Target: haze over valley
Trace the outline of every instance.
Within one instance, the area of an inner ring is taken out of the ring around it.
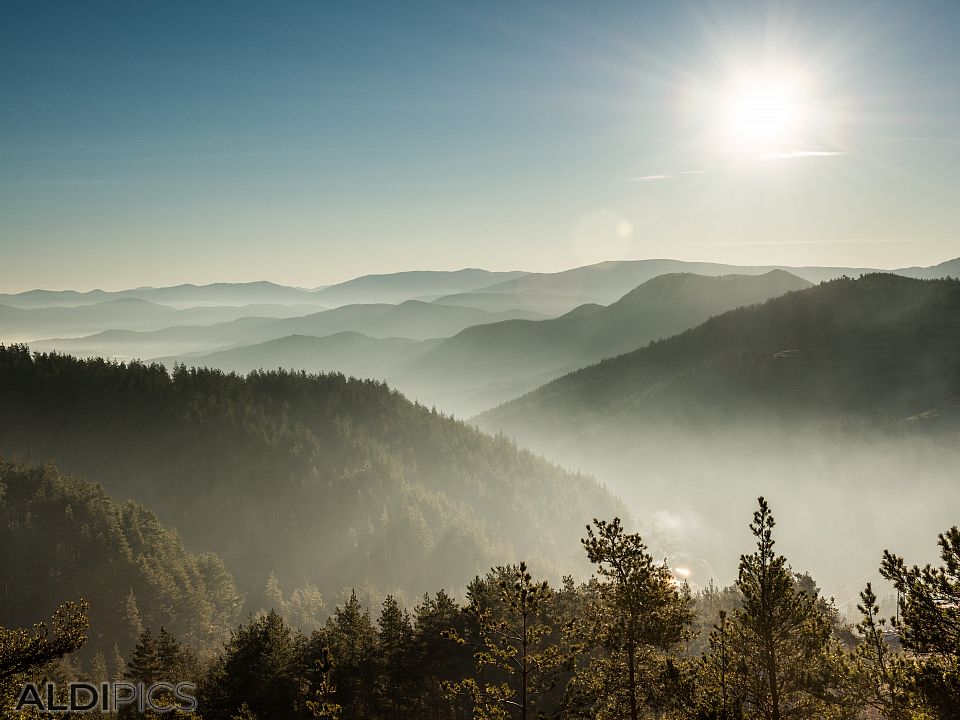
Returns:
[[[86,336],[33,340],[30,349],[94,359],[102,358],[160,364],[176,374],[181,365],[238,374],[279,370],[378,379],[422,406],[507,436],[572,470],[590,475],[643,529],[655,548],[701,583],[729,581],[736,544],[723,533],[753,496],[763,493],[796,510],[796,554],[841,601],[854,597],[850,583],[871,570],[887,524],[857,525],[846,522],[854,497],[880,519],[896,511],[920,513],[940,496],[940,525],[960,500],[952,481],[960,390],[952,363],[959,312],[955,280],[923,281],[915,278],[948,277],[959,261],[883,274],[868,269],[735,267],[656,260],[601,264],[553,274],[494,273],[478,270],[368,276],[312,291],[260,283],[85,293],[34,291],[6,296],[10,338],[35,337],[50,325],[82,332],[93,322],[104,328]],[[245,569],[238,578],[254,587],[274,571],[283,583],[320,585],[323,577],[341,578],[323,592],[336,594],[350,581],[413,594],[431,583],[419,574],[444,562],[424,559],[395,574],[369,569],[347,577],[291,559],[289,575],[276,560],[258,564],[215,524],[193,522],[174,509],[183,504],[160,477],[182,477],[185,471],[169,468],[141,480],[122,464],[143,456],[132,439],[121,442],[132,456],[113,471],[35,430],[24,430],[24,413],[39,402],[14,391],[29,384],[21,376],[5,377],[8,418],[4,449],[20,457],[55,460],[62,469],[98,478],[110,492],[145,503],[199,548],[212,548]],[[557,573],[569,568],[558,539],[538,552]],[[919,553],[930,549],[920,526],[901,530],[902,545]],[[451,304],[455,288],[461,297],[496,297],[485,309]],[[108,416],[93,424],[101,432],[77,447],[108,443]],[[73,413],[89,417],[94,407],[57,405],[38,414]],[[454,588],[469,579],[468,571],[430,576]],[[815,543],[800,541],[808,527],[832,518]],[[833,563],[828,548],[857,539],[854,549]],[[917,484],[908,500],[895,490],[910,475]],[[586,507],[576,507],[574,516],[551,532],[576,526]],[[821,499],[814,508],[801,502],[812,491]],[[528,542],[511,532],[508,543]]]

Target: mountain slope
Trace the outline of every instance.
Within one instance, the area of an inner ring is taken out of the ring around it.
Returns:
[[[739,275],[708,277],[690,274],[662,275],[639,286],[608,306],[584,305],[559,318],[536,321],[513,320],[471,327],[440,343],[394,379],[398,388],[419,388],[421,396],[438,402],[441,406],[468,415],[525,392],[568,371],[641,346],[699,324],[714,314],[807,287],[810,283],[780,270],[760,275]],[[483,387],[486,391],[473,394]]]
[[[480,426],[518,432],[521,436],[538,431],[549,434],[562,426],[571,430],[584,422],[610,424],[657,422],[667,418],[684,422],[709,422],[721,419],[791,418],[800,415],[832,419],[856,417],[876,423],[901,420],[956,398],[960,388],[960,368],[955,359],[960,346],[960,282],[946,280],[924,281],[877,273],[857,280],[837,280],[752,307],[730,311],[678,336],[577,371],[479,417]]]
[[[65,470],[95,476],[116,497],[132,498],[154,509],[162,520],[176,527],[190,547],[215,549],[236,572],[243,591],[258,592],[272,570],[285,587],[314,583],[329,597],[343,588],[368,583],[385,590],[421,594],[427,587],[462,587],[476,572],[505,558],[538,558],[557,572],[583,561],[567,541],[568,530],[590,519],[624,512],[622,506],[591,479],[568,473],[501,438],[492,437],[412,403],[380,383],[298,373],[255,373],[245,378],[212,371],[179,369],[171,375],[158,365],[123,364],[31,353],[20,346],[0,349],[0,450],[30,458],[54,458]]]

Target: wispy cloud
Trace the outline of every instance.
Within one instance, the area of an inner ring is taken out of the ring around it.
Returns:
[[[772,151],[757,155],[755,159],[762,160],[785,160],[816,157],[830,157],[846,155],[847,153],[840,151],[812,150],[794,150],[790,151]]]
[[[635,177],[627,178],[627,181],[632,182],[648,182],[668,179],[672,176],[663,174],[657,174],[653,175],[637,176]]]
[[[671,179],[684,175],[691,175],[704,174],[708,172],[708,170],[700,169],[690,170],[679,171],[676,175],[664,174],[652,174],[627,178],[627,182],[650,182]]]
[[[690,245],[725,246],[791,246],[814,245],[836,245],[840,244],[849,245],[872,244],[923,244],[930,241],[919,239],[879,238],[834,238],[832,239],[785,240],[759,241],[715,241],[689,242]]]

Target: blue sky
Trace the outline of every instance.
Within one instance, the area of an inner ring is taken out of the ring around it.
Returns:
[[[551,271],[605,259],[668,257],[741,263],[830,264],[889,267],[932,263],[960,255],[960,81],[960,4],[953,2],[706,3],[531,0],[451,3],[336,2],[166,2],[4,2],[0,15],[0,289],[119,287],[264,279],[312,287],[369,272],[470,267]],[[772,68],[798,68],[808,81],[800,104],[805,126],[780,144],[746,152],[729,146],[721,127],[733,76]]]

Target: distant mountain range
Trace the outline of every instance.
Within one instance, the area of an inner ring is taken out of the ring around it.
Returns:
[[[559,315],[585,303],[610,304],[636,286],[658,275],[683,272],[703,275],[760,274],[779,269],[815,283],[846,275],[851,277],[880,270],[873,268],[763,266],[741,266],[715,263],[653,259],[647,260],[605,262],[553,273],[535,273],[519,271],[499,272],[471,268],[454,271],[418,271],[365,275],[333,285],[309,289],[285,286],[265,281],[242,283],[187,284],[162,288],[144,287],[115,291],[34,290],[13,294],[0,292],[0,304],[19,308],[64,307],[86,305],[124,298],[134,298],[181,308],[203,305],[321,305],[329,307],[352,304],[386,303],[397,304],[407,300],[423,300],[496,312],[511,309],[525,309],[548,315]],[[925,279],[960,275],[959,257],[930,267],[913,267],[889,271],[897,274]]]
[[[465,417],[527,391],[573,369],[689,328],[719,311],[765,300],[792,290],[808,287],[809,283],[779,270],[758,276],[705,277],[687,274],[662,276],[640,286],[609,306],[585,305],[557,319],[495,321],[497,316],[474,310],[409,301],[400,305],[347,306],[312,316],[239,327],[229,325],[234,338],[275,337],[269,340],[198,355],[160,358],[168,365],[178,362],[244,372],[257,369],[294,368],[313,372],[339,370],[353,376],[383,379],[411,397]],[[451,322],[471,325],[448,339],[413,340],[444,323],[447,330]],[[408,337],[373,337],[392,331]],[[215,336],[218,326],[207,328],[206,339]],[[343,327],[361,328],[365,333],[339,330]],[[486,324],[469,324],[482,317]]]
[[[116,291],[91,290],[86,292],[41,290],[34,290],[13,294],[0,294],[0,304],[23,308],[68,307],[98,303],[112,300],[132,298],[178,307],[206,305],[297,304],[333,306],[363,303],[399,303],[409,299],[432,298],[454,292],[465,292],[521,276],[523,272],[494,272],[477,269],[465,269],[456,271],[415,271],[363,276],[334,285],[310,289],[291,287],[264,281],[241,283],[217,283],[205,285],[186,284],[168,287],[142,287]]]
[[[556,319],[536,321],[513,320],[471,327],[429,349],[405,370],[391,379],[399,389],[415,391],[418,396],[467,416],[521,394],[571,370],[631,350],[697,325],[716,313],[757,302],[810,286],[808,282],[778,269],[762,275],[736,275],[708,277],[686,273],[663,275],[642,283],[608,306],[585,304]]]
[[[205,367],[215,368],[229,372],[247,373],[258,369],[296,369],[312,373],[327,372],[342,372],[349,376],[379,379],[386,379],[392,376],[396,369],[417,358],[442,341],[438,340],[415,340],[407,338],[374,338],[354,331],[344,331],[320,337],[309,335],[291,335],[268,341],[209,353],[193,358],[160,358],[168,367],[179,361],[187,361]]]
[[[92,290],[88,292],[39,290],[34,290],[13,294],[0,294],[0,304],[23,308],[66,307],[91,304],[120,299],[133,298],[178,307],[189,307],[201,305],[299,304],[320,304],[315,293],[308,290],[279,285],[264,281],[244,283],[217,283],[201,286],[190,284],[159,288],[143,287],[117,291]]]
[[[812,282],[819,282],[845,275],[852,276],[874,271],[865,268],[758,266],[740,266],[712,263],[679,261],[666,259],[606,262],[555,273],[530,273],[492,285],[475,292],[448,295],[440,298],[435,302],[482,308],[491,311],[507,308],[525,308],[546,314],[557,315],[584,304],[610,304],[637,286],[655,277],[666,274],[687,273],[709,276],[740,274],[758,275],[780,270]]]
[[[281,318],[313,313],[325,308],[318,305],[278,305],[198,306],[181,309],[133,297],[126,297],[88,304],[58,307],[19,308],[0,304],[0,341],[31,341],[58,335],[63,337],[48,341],[51,347],[66,348],[72,346],[72,339],[92,333],[123,330],[150,331],[185,325],[200,326],[253,317]]]
[[[346,305],[334,309],[288,318],[245,317],[204,326],[192,325],[177,325],[153,331],[133,332],[112,330],[74,339],[62,338],[30,343],[36,348],[73,353],[82,356],[99,355],[124,358],[136,357],[147,358],[162,356],[163,361],[207,362],[206,353],[268,342],[295,335],[322,337],[349,332],[380,338],[397,337],[418,340],[448,337],[470,326],[515,318],[538,318],[543,316],[524,310],[490,313],[476,309],[439,305],[418,301],[406,301],[398,305],[380,304]],[[421,350],[425,351],[433,345],[423,345]],[[343,367],[346,372],[353,372],[351,367]],[[206,310],[198,308],[186,312]]]
[[[522,276],[524,272],[497,272],[471,268],[455,271],[415,271],[386,274],[367,275],[321,289],[315,293],[320,303],[331,306],[364,303],[389,303],[394,304],[413,299],[433,300],[438,296],[471,291]]]
[[[867,269],[805,267],[788,270],[662,260],[601,263],[557,273],[493,272],[471,269],[449,272],[424,271],[365,276],[314,291],[263,282],[135,289],[116,293],[32,292],[0,297],[0,342],[29,341],[36,349],[120,358],[152,358],[238,370],[278,367],[342,371],[348,374],[386,379],[412,397],[465,417],[525,393],[565,373],[690,328],[717,313],[779,295],[825,279],[864,274]],[[908,268],[897,272],[918,277],[937,277],[960,273],[960,258],[929,268]],[[273,304],[207,304],[271,299]],[[51,302],[74,303],[68,306],[36,307]]]

